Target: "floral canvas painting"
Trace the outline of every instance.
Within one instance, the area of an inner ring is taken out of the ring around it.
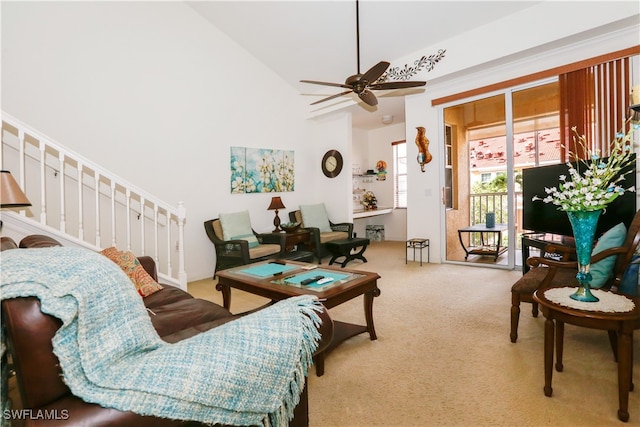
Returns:
[[[231,147],[230,154],[231,182],[231,194],[270,192],[287,192],[294,191],[294,152],[286,150],[265,149],[241,147]]]

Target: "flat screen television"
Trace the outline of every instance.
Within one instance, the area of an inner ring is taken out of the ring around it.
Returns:
[[[574,235],[569,221],[566,212],[558,210],[556,205],[532,200],[535,195],[541,198],[546,197],[545,187],[557,187],[559,182],[559,175],[568,175],[568,166],[565,163],[524,169],[522,178],[523,196],[523,212],[522,229],[542,233],[548,233],[569,236]],[[628,228],[636,212],[636,192],[626,192],[606,207],[605,211],[599,218],[596,236],[600,235],[621,222]],[[636,185],[636,173],[632,172],[626,175],[622,187],[627,188]],[[635,158],[622,172],[630,170],[635,171]]]

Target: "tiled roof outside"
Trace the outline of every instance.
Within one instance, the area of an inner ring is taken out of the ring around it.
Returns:
[[[538,165],[560,163],[560,134],[558,128],[516,134],[514,138],[514,166],[518,169],[536,166],[536,133],[538,138],[537,145],[537,151],[539,158]],[[506,167],[506,137],[502,136],[469,141],[470,168],[472,172],[494,171]]]

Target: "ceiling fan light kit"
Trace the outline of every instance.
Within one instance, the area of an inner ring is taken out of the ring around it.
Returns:
[[[426,85],[426,81],[405,81],[417,72],[426,65],[429,72],[435,64],[444,56],[444,50],[440,50],[437,55],[432,55],[428,58],[423,56],[415,65],[413,68],[407,68],[406,64],[404,70],[400,70],[396,67],[389,72],[385,74],[391,63],[385,61],[381,61],[362,74],[360,70],[359,15],[359,2],[356,0],[356,33],[357,55],[357,74],[347,77],[344,84],[310,80],[300,80],[305,83],[343,88],[348,90],[330,96],[314,102],[310,105],[314,105],[353,93],[357,94],[360,99],[369,106],[374,106],[378,104],[377,97],[370,91],[375,90],[383,90],[413,88]],[[397,75],[403,81],[387,82],[388,77],[395,78]]]

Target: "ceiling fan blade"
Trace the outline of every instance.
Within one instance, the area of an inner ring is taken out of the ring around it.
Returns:
[[[330,100],[344,95],[352,93],[352,91],[350,90],[348,91],[347,91],[330,96],[314,102],[309,105],[313,105]]]
[[[426,85],[426,81],[406,81],[402,82],[390,82],[374,84],[368,85],[369,89],[376,90],[399,89],[417,87]]]
[[[350,88],[352,88],[351,87],[344,84],[325,82],[308,80],[300,80],[300,82],[313,84],[329,86],[335,87]]]
[[[390,63],[385,61],[382,61],[372,67],[361,76],[360,80],[365,80],[371,83],[375,82],[386,70],[389,67]]]
[[[371,106],[374,106],[378,104],[378,100],[372,92],[368,90],[365,90],[358,94],[358,95],[362,101]]]

